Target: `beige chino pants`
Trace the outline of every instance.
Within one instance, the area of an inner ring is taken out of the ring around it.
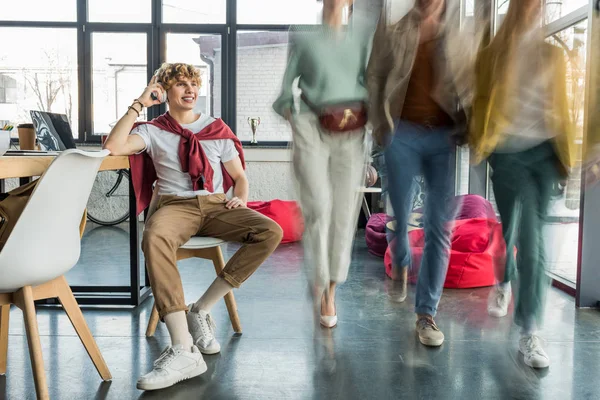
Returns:
[[[147,222],[143,235],[142,246],[146,261],[157,310],[161,319],[167,314],[178,311],[187,311],[181,279],[177,265],[176,251],[194,235],[218,238],[230,242],[242,243],[242,247],[232,256],[219,276],[236,288],[249,278],[279,245],[283,234],[282,230],[277,223],[257,212],[247,208],[225,209],[226,196],[222,193],[206,196],[198,196],[194,198],[182,198],[175,196],[160,196],[157,209]]]

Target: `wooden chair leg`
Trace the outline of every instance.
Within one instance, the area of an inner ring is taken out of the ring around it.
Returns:
[[[230,318],[233,330],[237,333],[242,333],[242,328],[238,313],[237,306],[233,292],[234,291],[230,291],[224,298],[225,302]],[[221,249],[220,247],[215,247],[214,254],[212,259],[217,276],[220,274],[223,269],[225,265]]]
[[[237,309],[237,304],[233,292],[229,292],[224,298],[225,303],[229,314],[233,330],[240,335],[242,332],[242,328]]]
[[[7,368],[7,362],[8,340],[9,317],[10,313],[10,304],[0,305],[0,375],[5,375]]]
[[[58,293],[58,298],[87,352],[102,379],[105,381],[111,380],[112,376],[92,335],[75,298],[65,278],[61,277],[56,280],[56,285]]]
[[[32,288],[31,286],[26,286],[15,293],[15,303],[23,310],[25,326],[29,349],[32,368],[33,372],[37,398],[45,400],[49,399],[49,394],[47,385],[39,333]]]
[[[84,209],[83,217],[82,218],[80,222],[80,229],[79,227],[80,233],[80,238],[82,238],[84,234],[87,220],[87,209]]]
[[[150,319],[148,324],[146,333],[146,337],[152,337],[154,334],[156,330],[159,320],[159,315],[157,311],[155,303],[154,303],[152,307],[152,309]]]

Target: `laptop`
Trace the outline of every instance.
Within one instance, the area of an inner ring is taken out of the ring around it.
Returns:
[[[41,150],[44,151],[62,151],[68,149],[73,149],[77,147],[73,138],[72,131],[66,115],[40,111],[30,111],[37,139]]]

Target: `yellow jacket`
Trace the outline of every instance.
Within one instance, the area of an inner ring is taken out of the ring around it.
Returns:
[[[490,47],[482,48],[477,58],[475,69],[475,92],[472,109],[472,116],[469,126],[468,141],[475,155],[475,162],[479,163],[489,156],[503,140],[503,134],[509,126],[511,121],[510,117],[514,112],[511,107],[516,103],[509,100],[509,82],[502,81],[493,73],[495,67]],[[559,133],[553,140],[556,153],[559,158],[562,176],[566,176],[575,161],[575,126],[572,120],[567,97],[566,82],[566,67],[563,52],[560,48],[544,42],[542,56],[546,65],[553,65],[552,88],[550,95],[552,96],[551,108],[545,111],[546,128]]]

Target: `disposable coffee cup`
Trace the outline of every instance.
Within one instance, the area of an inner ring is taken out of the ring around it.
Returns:
[[[19,146],[21,150],[35,150],[35,142],[36,138],[34,129],[33,124],[29,123],[24,124],[17,125],[19,140]]]

